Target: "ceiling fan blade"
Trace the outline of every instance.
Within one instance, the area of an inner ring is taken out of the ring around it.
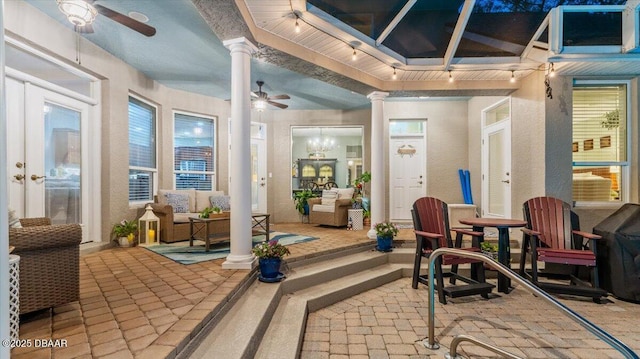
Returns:
[[[98,4],[93,5],[99,13],[140,33],[148,37],[154,36],[156,32],[155,28],[145,24],[127,16],[115,11]]]
[[[258,94],[255,92],[251,92],[251,96],[256,98],[260,98],[259,94]]]
[[[285,94],[281,94],[281,95],[270,96],[269,99],[290,99],[290,96]]]
[[[283,104],[271,101],[267,101],[269,104],[279,108],[284,109],[288,108],[288,105]]]

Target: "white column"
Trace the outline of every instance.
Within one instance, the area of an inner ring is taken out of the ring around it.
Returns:
[[[256,260],[251,252],[252,244],[251,214],[252,210],[251,202],[250,139],[251,114],[250,61],[252,53],[257,51],[257,47],[244,38],[238,38],[222,42],[230,50],[232,61],[231,78],[231,153],[230,178],[232,182],[230,194],[231,217],[230,222],[230,253],[222,265],[223,269],[252,269]]]
[[[371,101],[372,110],[371,119],[371,139],[370,143],[371,153],[371,194],[370,199],[371,227],[367,234],[370,239],[376,239],[376,235],[374,225],[385,220],[385,189],[384,154],[384,118],[383,101],[390,93],[376,91],[367,96]]]
[[[0,309],[0,339],[4,343],[5,340],[10,339],[10,315],[9,310],[10,306],[9,281],[8,220],[8,184],[7,180],[8,172],[7,146],[6,101],[5,74],[5,53],[4,24],[3,20],[4,14],[4,0],[0,0],[0,152],[3,156],[0,156]],[[10,358],[10,347],[6,345],[0,345],[0,358]]]

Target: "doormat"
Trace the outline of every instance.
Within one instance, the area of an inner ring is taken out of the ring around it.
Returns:
[[[217,243],[210,245],[210,251],[206,252],[204,247],[204,241],[194,241],[194,246],[190,247],[188,241],[170,244],[162,244],[153,246],[143,247],[148,250],[166,257],[177,262],[185,265],[223,258],[226,258],[230,252],[229,242]],[[286,245],[308,242],[319,238],[314,237],[274,231],[270,233],[270,241],[274,240],[281,244]],[[252,236],[253,245],[263,242],[265,238],[265,235]]]

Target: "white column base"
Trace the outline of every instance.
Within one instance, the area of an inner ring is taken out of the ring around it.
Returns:
[[[367,237],[372,240],[377,240],[377,236],[376,231],[374,228],[371,228],[367,233]]]
[[[254,268],[257,264],[257,258],[251,254],[252,255],[234,255],[230,254],[226,259],[226,261],[222,263],[222,269],[246,269],[250,270]]]

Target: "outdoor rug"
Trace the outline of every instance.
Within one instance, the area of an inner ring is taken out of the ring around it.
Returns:
[[[162,244],[153,246],[143,247],[153,252],[162,255],[179,263],[187,265],[216,259],[225,258],[230,252],[229,242],[216,243],[211,245],[209,252],[205,252],[203,241],[198,240],[194,242],[194,246],[190,247],[188,241],[170,244]],[[272,231],[270,234],[270,240],[276,240],[279,244],[287,245],[306,242],[318,239],[317,237],[313,237],[288,233]],[[265,237],[263,234],[252,237],[254,246],[255,245],[264,241]]]

